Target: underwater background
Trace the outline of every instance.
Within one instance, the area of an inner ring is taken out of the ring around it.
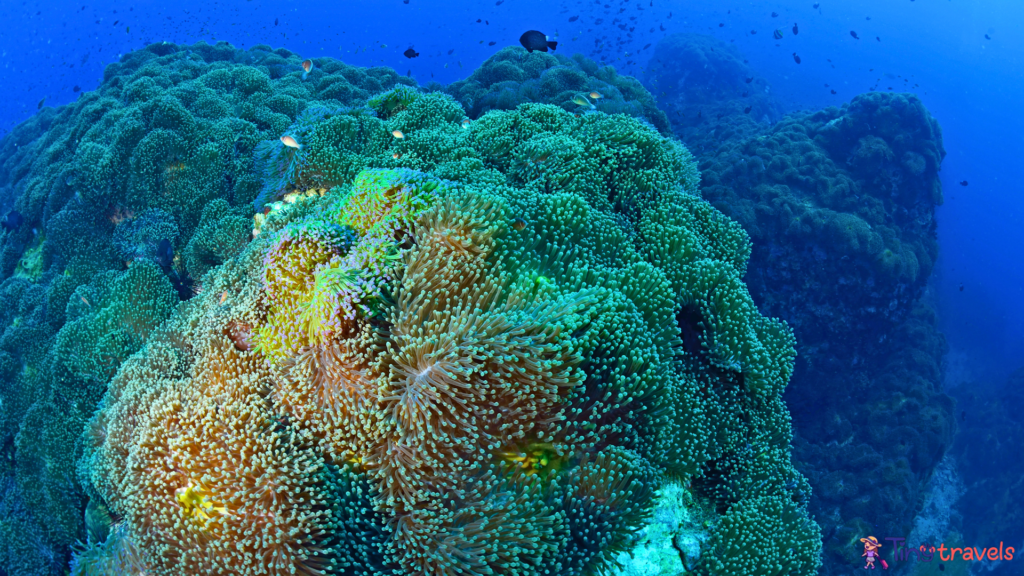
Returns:
[[[578,2],[389,0],[352,3],[188,2],[4,2],[0,110],[0,443],[0,574],[284,574],[851,574],[865,568],[865,537],[876,536],[887,569],[906,574],[1019,574],[1018,559],[986,557],[984,548],[1024,547],[1024,520],[1016,495],[1024,480],[1024,277],[1019,166],[1024,135],[1021,105],[1024,8],[1011,1],[711,2],[653,0]],[[902,538],[911,546],[978,547],[984,559],[906,558],[885,538]],[[558,44],[552,51],[527,51],[519,38],[532,29]]]

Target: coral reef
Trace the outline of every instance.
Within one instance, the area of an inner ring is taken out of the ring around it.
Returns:
[[[601,112],[626,114],[646,120],[664,134],[669,134],[669,122],[648,91],[634,78],[617,74],[613,66],[602,66],[578,53],[569,57],[541,52],[528,53],[524,48],[516,46],[502,49],[489,58],[467,78],[443,87],[429,84],[428,88],[441,90],[453,96],[465,109],[469,118],[477,118],[490,110],[509,110],[527,102],[554,104],[567,111],[584,114],[590,112],[590,108],[573,102],[574,97],[582,97],[591,102]],[[600,96],[594,100],[588,95],[596,91]]]
[[[862,340],[890,329],[906,317],[930,274],[937,255],[934,208],[942,199],[937,173],[944,153],[938,126],[914,95],[875,94],[858,96],[844,108],[789,116],[758,137],[730,141],[702,159],[702,192],[709,201],[739,221],[751,235],[756,249],[751,259],[758,272],[750,275],[751,289],[763,309],[788,316],[805,343],[837,343],[841,338]],[[767,266],[770,259],[779,265]]]
[[[226,44],[181,46],[163,42],[128,54],[107,68],[100,88],[61,108],[46,108],[0,140],[0,202],[24,215],[21,225],[0,231],[0,407],[0,442],[7,457],[2,478],[14,481],[27,518],[4,519],[4,533],[24,533],[30,549],[10,538],[0,539],[1,569],[19,575],[68,565],[72,545],[84,537],[83,513],[87,499],[76,479],[76,442],[120,363],[139,348],[179,301],[203,289],[198,280],[210,269],[237,255],[251,239],[253,203],[262,188],[253,154],[258,142],[277,138],[312,104],[335,108],[363,101],[397,84],[414,83],[386,68],[360,69],[325,58],[303,82],[299,56],[263,45],[241,52]]]
[[[240,253],[251,238],[252,224],[247,208],[233,207],[223,199],[217,199],[206,205],[194,233],[183,251],[184,269],[196,278],[200,278],[208,271]]]
[[[325,194],[300,195],[269,210],[254,241],[204,276],[204,291],[185,303],[114,376],[84,441],[82,474],[90,492],[122,520],[148,569],[157,574],[231,573],[599,574],[612,566],[653,512],[656,491],[671,478],[693,483],[693,496],[719,512],[701,573],[725,576],[742,569],[745,553],[729,544],[769,523],[787,534],[786,540],[762,540],[777,566],[762,573],[815,574],[819,549],[817,526],[807,517],[808,487],[789,462],[789,419],[781,398],[794,362],[793,336],[785,324],[760,315],[740,279],[751,247],[743,230],[694,195],[698,178],[687,150],[629,116],[575,115],[552,105],[526,104],[510,111],[490,111],[463,128],[459,104],[444,94],[403,97],[400,88],[375,100],[382,118],[358,113],[362,136],[356,141],[334,127],[352,116],[325,114],[308,128],[305,170],[335,175]]]
[[[825,536],[824,574],[845,574],[861,552],[848,544],[868,527],[885,534],[908,534],[922,505],[929,480],[951,443],[955,429],[953,402],[942,390],[945,341],[938,332],[934,313],[925,302],[925,288],[938,254],[934,208],[943,201],[938,173],[944,154],[940,126],[914,94],[870,93],[858,96],[840,108],[780,115],[768,84],[751,70],[736,48],[702,34],[676,34],[659,43],[644,80],[672,121],[673,129],[700,161],[703,197],[750,233],[752,249],[745,280],[761,313],[787,320],[797,336],[799,359],[785,399],[793,415],[795,464],[814,488],[809,507]]]
[[[644,74],[644,84],[657,99],[658,107],[665,112],[671,123],[672,131],[698,154],[704,139],[713,136],[716,140],[731,140],[741,137],[755,135],[782,118],[782,108],[773,96],[769,83],[750,68],[736,46],[709,35],[690,33],[675,33],[667,36],[658,42]]]
[[[815,489],[811,508],[826,534],[827,566],[847,567],[854,551],[845,544],[862,521],[886,533],[908,533],[929,477],[950,444],[955,427],[951,400],[943,393],[941,363],[946,348],[930,309],[920,301],[938,253],[933,209],[942,199],[937,172],[944,154],[938,126],[914,95],[867,93],[841,108],[790,115],[758,135],[742,135],[707,147],[696,143],[711,136],[692,135],[690,147],[702,151],[702,196],[750,232],[753,248],[746,280],[761,312],[783,318],[793,326],[800,344],[800,360],[786,399],[794,414],[796,461]]]
[[[635,546],[634,534],[650,520],[660,488],[682,482],[707,518],[705,537],[684,541],[699,573],[723,576],[750,569],[736,539],[762,537],[764,524],[786,532],[785,540],[760,540],[768,573],[814,574],[820,549],[817,525],[808,518],[809,487],[790,462],[791,424],[781,397],[794,368],[795,342],[789,326],[760,313],[742,281],[753,247],[742,228],[696,195],[700,176],[688,150],[661,134],[669,125],[641,84],[587,60],[504,49],[465,83],[423,91],[388,68],[358,69],[324,57],[304,79],[299,57],[285,50],[161,43],[127,55],[107,68],[101,88],[60,109],[46,109],[0,141],[0,187],[14,194],[25,223],[0,234],[0,409],[4,516],[0,571],[30,574],[129,572],[160,574],[600,574]],[[601,93],[594,110],[572,102],[576,91]]]

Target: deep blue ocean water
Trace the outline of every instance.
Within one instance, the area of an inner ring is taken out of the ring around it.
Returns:
[[[915,93],[941,125],[946,155],[941,168],[944,202],[937,210],[939,259],[923,298],[937,309],[940,328],[950,347],[944,359],[946,385],[954,397],[1000,402],[1008,375],[1024,366],[1024,186],[1020,169],[1024,164],[1024,3],[1014,0],[821,0],[780,1],[600,0],[596,2],[386,0],[319,2],[177,0],[173,2],[47,1],[0,1],[0,87],[0,137],[44,107],[68,104],[100,84],[105,66],[151,43],[228,42],[243,50],[259,43],[288,49],[304,57],[333,57],[355,66],[388,66],[424,85],[432,81],[446,84],[465,78],[500,48],[518,45],[519,34],[533,28],[559,40],[556,55],[581,53],[643,80],[655,44],[667,35],[682,32],[703,33],[736,45],[749,61],[749,66],[767,80],[786,112],[838,106],[867,91]],[[611,22],[618,17],[635,29],[630,36]],[[973,414],[957,410],[957,417],[967,429]],[[775,28],[787,31],[781,41],[771,39]],[[410,46],[420,55],[411,59],[402,55]],[[0,198],[0,205],[9,206],[12,198]],[[798,23],[799,35],[789,32]]]

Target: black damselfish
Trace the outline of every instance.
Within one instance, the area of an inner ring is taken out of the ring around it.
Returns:
[[[548,52],[548,49],[554,50],[557,46],[557,41],[549,40],[547,36],[540,32],[535,30],[531,30],[524,33],[520,38],[520,43],[530,52],[536,51]]]

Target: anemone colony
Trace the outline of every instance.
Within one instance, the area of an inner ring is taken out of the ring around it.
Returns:
[[[50,154],[34,164],[16,153],[2,183],[25,189],[18,209],[47,233],[4,236],[3,290],[20,304],[5,317],[3,402],[27,406],[5,506],[18,499],[63,516],[48,527],[30,514],[5,526],[55,546],[89,532],[73,561],[73,573],[232,574],[603,574],[648,518],[660,488],[680,482],[715,516],[697,571],[723,576],[816,574],[821,533],[805,512],[811,489],[790,463],[790,423],[781,395],[794,366],[794,338],[786,324],[759,314],[742,280],[752,246],[744,230],[697,196],[697,167],[688,150],[635,117],[598,111],[580,114],[537,102],[471,115],[449,94],[419,90],[384,69],[358,70],[324,58],[302,80],[301,59],[283,50],[158,45],[111,67],[101,91],[41,121],[27,147]],[[51,358],[16,357],[7,344],[34,335],[41,343],[56,342]],[[18,272],[38,246],[46,256],[33,273]],[[162,262],[159,247],[165,239],[174,245],[174,262]],[[523,53],[519,60],[540,63],[550,56]],[[183,287],[197,294],[178,303]]]

